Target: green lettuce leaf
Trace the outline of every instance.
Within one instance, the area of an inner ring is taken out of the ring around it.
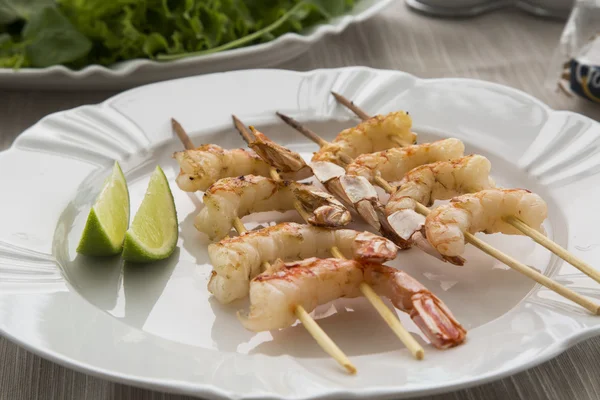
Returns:
[[[346,12],[354,6],[354,0],[55,0],[56,7],[46,7],[51,0],[0,0],[0,32],[5,32],[7,27],[14,27],[15,21],[23,21],[24,29],[16,34],[12,32],[7,46],[0,46],[0,66],[26,66],[41,67],[60,64],[73,68],[79,68],[92,64],[110,65],[126,60],[141,58],[168,60],[222,51],[269,41],[289,32],[298,32]]]
[[[63,15],[55,7],[46,7],[33,14],[27,23],[22,33],[23,38],[26,43],[25,53],[30,64],[35,67],[44,67],[71,62],[76,60],[87,54],[91,48],[91,43],[87,38],[74,28],[67,18]]]
[[[0,25],[8,24],[21,19],[26,20],[39,9],[54,5],[54,0],[0,0]]]

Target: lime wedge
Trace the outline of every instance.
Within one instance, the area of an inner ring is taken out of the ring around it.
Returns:
[[[99,195],[89,213],[83,233],[76,251],[81,254],[95,256],[108,256],[117,254],[121,252],[129,221],[129,195],[126,181],[118,162],[115,162],[111,175],[107,178]]]
[[[139,209],[134,218],[130,228],[126,233],[123,254],[124,260],[132,262],[149,262],[164,259],[170,256],[175,249],[178,237],[178,226],[177,215],[173,197],[167,179],[158,165],[151,177],[145,196]]]

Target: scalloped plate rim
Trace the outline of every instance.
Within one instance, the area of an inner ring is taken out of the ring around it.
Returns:
[[[209,383],[190,384],[182,381],[149,379],[132,374],[116,373],[110,370],[95,367],[87,363],[68,357],[47,348],[33,345],[11,334],[0,327],[0,334],[7,339],[40,356],[64,366],[95,376],[113,381],[165,392],[201,396],[225,398],[241,398],[250,400],[267,399],[306,400],[318,398],[314,396],[286,396],[282,395],[266,397],[259,394],[239,396],[234,392]],[[112,102],[120,98],[157,85],[168,85],[174,82],[200,78],[207,79],[212,75],[235,74],[251,74],[257,71],[267,72],[272,71],[284,72],[302,76],[309,76],[329,72],[364,71],[390,73],[411,78],[413,84],[430,83],[438,81],[475,84],[481,87],[495,88],[532,101],[543,108],[547,114],[559,114],[576,117],[597,124],[595,120],[576,112],[554,109],[534,96],[520,90],[500,84],[476,79],[464,78],[419,78],[411,74],[395,70],[366,67],[343,67],[341,68],[324,68],[301,72],[283,69],[254,69],[222,72],[198,76],[193,76],[152,83],[124,91],[98,104],[84,105],[47,115],[22,133],[7,150],[0,151],[0,158],[15,150],[28,151],[16,147],[22,137],[29,135],[34,127],[49,118],[54,118],[81,108],[110,106]],[[546,351],[522,363],[483,375],[473,376],[447,384],[433,385],[425,389],[419,388],[410,389],[402,392],[403,398],[443,393],[468,388],[504,378],[536,366],[557,356],[572,347],[585,340],[600,334],[600,325],[583,329],[575,333],[556,340]],[[344,398],[387,398],[398,394],[398,386],[382,386],[375,388],[341,390],[332,388],[326,393],[318,396],[323,399]]]

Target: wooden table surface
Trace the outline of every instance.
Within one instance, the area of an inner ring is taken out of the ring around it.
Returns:
[[[400,0],[383,13],[360,25],[351,27],[339,36],[327,37],[305,54],[278,67],[297,70],[358,65],[401,70],[423,77],[468,77],[496,82],[524,90],[557,109],[573,110],[600,121],[600,105],[559,94],[544,84],[551,57],[562,31],[564,22],[542,20],[517,11],[503,10],[473,19],[445,20],[430,18],[410,12]],[[151,399],[182,400],[188,397],[159,393],[110,382],[67,369],[42,359],[0,337],[0,399],[21,400],[38,399],[93,400],[116,399]],[[554,359],[537,367],[496,382],[465,390],[426,398],[435,400],[500,399],[600,399],[600,338],[594,338],[580,344]],[[116,93],[110,92],[64,92],[0,91],[0,150],[7,148],[18,134],[47,114],[85,104],[97,103]]]

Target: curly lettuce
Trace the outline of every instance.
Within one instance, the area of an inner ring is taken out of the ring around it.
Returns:
[[[0,0],[0,67],[16,68],[25,67],[47,67],[53,65],[65,65],[71,68],[80,68],[90,64],[110,65],[130,59],[145,58],[160,60],[170,60],[222,51],[269,41],[288,32],[298,32],[346,12],[354,6],[355,0]]]

